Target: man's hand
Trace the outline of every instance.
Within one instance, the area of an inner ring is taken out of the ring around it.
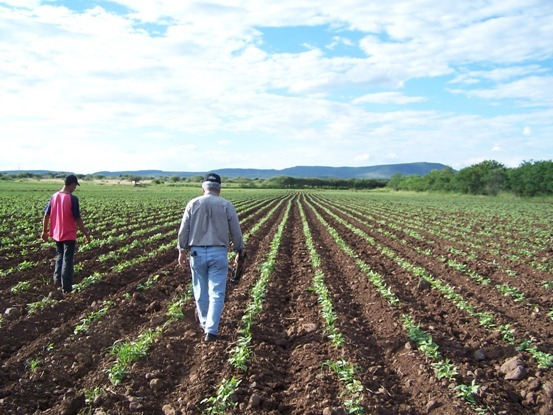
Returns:
[[[231,281],[235,283],[239,282],[244,272],[246,256],[247,256],[246,253],[245,249],[240,250],[235,257],[234,262],[234,266],[232,270],[231,271],[232,276],[231,277]]]
[[[47,230],[42,232],[41,239],[45,242],[47,242],[49,238],[49,234]]]
[[[91,238],[90,234],[86,228],[82,219],[83,218],[80,218],[76,219],[76,224],[78,228],[82,233],[85,237],[85,243],[90,243],[91,239]]]
[[[178,259],[178,264],[184,269],[185,269],[187,260],[187,255],[186,251],[180,249]]]

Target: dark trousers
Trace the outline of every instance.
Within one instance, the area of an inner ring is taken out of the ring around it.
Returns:
[[[64,292],[72,292],[72,286],[74,270],[74,257],[76,241],[68,241],[56,242],[56,252],[57,252],[54,271],[53,281],[55,285],[61,285]]]

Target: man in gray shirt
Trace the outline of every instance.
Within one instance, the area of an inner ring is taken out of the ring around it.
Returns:
[[[179,251],[178,262],[184,270],[188,250],[192,277],[193,288],[199,322],[205,333],[205,341],[215,341],[218,337],[220,319],[224,305],[228,270],[228,260],[227,253],[231,241],[234,251],[239,255],[243,252],[244,244],[241,229],[236,211],[232,203],[220,196],[221,186],[221,177],[214,173],[207,173],[202,184],[203,195],[190,200],[185,209],[178,235],[178,242],[177,247]]]

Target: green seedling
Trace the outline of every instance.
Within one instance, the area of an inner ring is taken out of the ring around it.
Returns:
[[[229,409],[234,409],[237,404],[232,398],[241,381],[233,376],[229,379],[224,379],[219,386],[217,390],[216,396],[203,399],[200,404],[207,404],[208,406],[204,413],[208,415],[223,415],[227,414]]]
[[[342,359],[335,362],[328,361],[323,363],[323,367],[326,366],[332,370],[344,384],[345,388],[342,393],[342,395],[345,399],[344,404],[349,414],[360,414],[366,412],[361,404],[364,398],[362,384],[356,376],[358,369],[353,365],[345,360]]]
[[[123,343],[116,342],[111,349],[111,353],[117,357],[115,365],[108,371],[108,377],[113,384],[117,385],[122,382],[127,372],[130,365],[142,357],[146,355],[153,341],[161,335],[161,327],[154,330],[150,329],[139,335],[135,341],[121,342]]]
[[[10,289],[11,292],[15,294],[19,294],[19,293],[28,291],[29,290],[31,286],[29,281],[21,281]]]

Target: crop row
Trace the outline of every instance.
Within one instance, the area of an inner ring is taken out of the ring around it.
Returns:
[[[338,206],[343,212],[347,212],[360,223],[366,226],[370,226],[373,230],[383,235],[387,238],[409,246],[415,251],[431,260],[437,258],[449,268],[465,275],[485,287],[489,286],[495,289],[500,293],[510,298],[516,303],[524,304],[528,310],[536,319],[542,316],[553,320],[553,313],[547,311],[552,305],[538,299],[530,300],[531,295],[524,293],[528,288],[528,283],[523,284],[512,276],[497,281],[495,276],[482,274],[470,266],[471,251],[461,251],[453,245],[448,245],[453,242],[446,239],[430,239],[428,230],[424,232],[420,229],[409,228],[409,218],[392,221],[387,218],[378,217],[367,211],[348,207]],[[546,292],[542,287],[541,291],[541,295]],[[338,207],[335,203],[331,203],[334,208]],[[514,286],[515,283],[522,288]]]
[[[23,314],[6,316],[2,321],[0,411],[7,414],[40,411],[46,414],[67,412],[73,404],[83,413],[228,413],[314,413],[344,411],[358,414],[391,411],[403,415],[414,413],[467,414],[471,412],[494,414],[548,413],[547,385],[551,385],[551,319],[536,311],[549,307],[548,288],[539,284],[519,284],[518,278],[549,280],[546,270],[527,276],[520,267],[516,276],[484,273],[478,258],[491,256],[463,243],[469,240],[424,224],[424,209],[412,216],[404,199],[395,207],[392,195],[322,192],[234,192],[228,192],[239,213],[249,254],[246,272],[239,285],[230,285],[224,313],[221,342],[203,344],[194,320],[188,272],[176,267],[175,238],[185,200],[159,198],[157,213],[141,216],[138,223],[130,210],[156,205],[153,199],[141,206],[139,196],[120,205],[112,194],[100,209],[97,244],[79,251],[75,292],[66,297],[51,296],[46,283],[26,292],[24,285],[2,291],[4,307],[19,308]],[[528,374],[517,382],[504,380],[503,362],[518,356]],[[42,259],[33,267],[6,276],[33,282],[32,274],[50,274],[48,261]],[[431,217],[439,218],[442,207],[426,201]],[[108,209],[110,201],[126,212],[118,216]],[[444,229],[454,229],[454,222],[441,218]],[[101,202],[83,197],[90,207]],[[509,215],[500,215],[507,230]],[[541,250],[539,243],[526,246]],[[509,239],[496,239],[500,246]]]

